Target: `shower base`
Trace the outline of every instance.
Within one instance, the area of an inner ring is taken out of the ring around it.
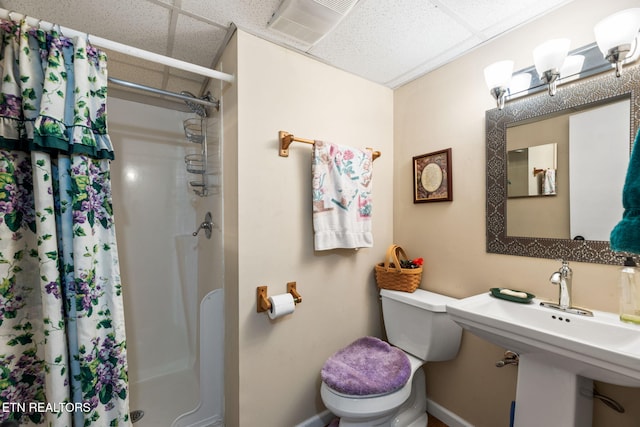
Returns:
[[[191,409],[198,403],[199,397],[198,379],[193,369],[186,369],[181,371],[177,371],[170,374],[131,384],[130,391],[130,411],[139,410],[144,411],[144,417],[135,423],[135,427],[169,427],[177,416]]]

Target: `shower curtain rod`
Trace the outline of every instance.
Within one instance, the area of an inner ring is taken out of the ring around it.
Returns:
[[[22,19],[26,19],[30,25],[49,28],[58,27],[61,33],[68,37],[81,37],[89,39],[92,45],[107,49],[124,54],[190,72],[223,81],[232,83],[234,80],[234,76],[215,70],[169,57],[161,55],[92,35],[38,19],[0,8],[0,18],[12,20],[11,14],[17,15]]]
[[[219,107],[219,101],[211,101],[204,99],[193,97],[148,86],[115,78],[109,77],[108,80],[109,82],[134,89],[138,89],[161,95],[168,96],[180,99],[186,101],[195,103],[200,104],[218,109]]]

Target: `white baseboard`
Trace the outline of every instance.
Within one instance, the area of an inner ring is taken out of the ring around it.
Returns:
[[[427,398],[427,412],[440,420],[450,427],[474,427],[472,423],[467,422],[456,414],[435,402]]]
[[[328,425],[334,417],[334,416],[328,409],[310,418],[295,426],[296,427],[324,427]]]

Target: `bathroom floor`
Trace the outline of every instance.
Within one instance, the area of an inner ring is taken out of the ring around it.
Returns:
[[[429,417],[427,427],[448,427],[447,425],[438,419],[431,415],[429,415]]]
[[[426,427],[448,427],[447,425],[432,415],[429,414],[429,416],[428,423]],[[336,418],[326,427],[333,427],[338,425],[338,419]]]

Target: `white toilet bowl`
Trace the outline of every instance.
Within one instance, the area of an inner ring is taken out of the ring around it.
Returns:
[[[349,395],[336,391],[323,381],[321,387],[321,397],[325,405],[332,413],[340,418],[340,427],[423,427],[427,425],[425,376],[422,366],[429,361],[441,361],[453,359],[458,353],[463,329],[446,314],[446,305],[457,300],[450,297],[419,289],[412,293],[382,289],[380,293],[382,301],[383,316],[388,343],[405,354],[409,360],[410,374],[406,383],[401,386],[405,374],[397,385],[401,387],[387,394],[367,395]],[[366,367],[357,368],[361,375],[369,375]],[[343,390],[340,383],[336,388]]]
[[[411,376],[403,387],[393,392],[384,394],[360,396],[352,396],[335,391],[323,382],[321,386],[321,397],[325,405],[332,413],[340,418],[340,427],[368,427],[389,426],[394,419],[401,415],[399,409],[406,403],[417,399],[410,399],[413,388],[418,392],[425,389],[424,377],[422,366],[425,362],[415,357],[405,353],[411,364]],[[426,426],[426,397],[422,400],[424,404],[424,410],[417,410],[425,414],[424,423]],[[403,419],[407,418],[410,414],[404,414]],[[415,385],[416,381],[421,384]],[[422,415],[418,413],[416,417]]]

